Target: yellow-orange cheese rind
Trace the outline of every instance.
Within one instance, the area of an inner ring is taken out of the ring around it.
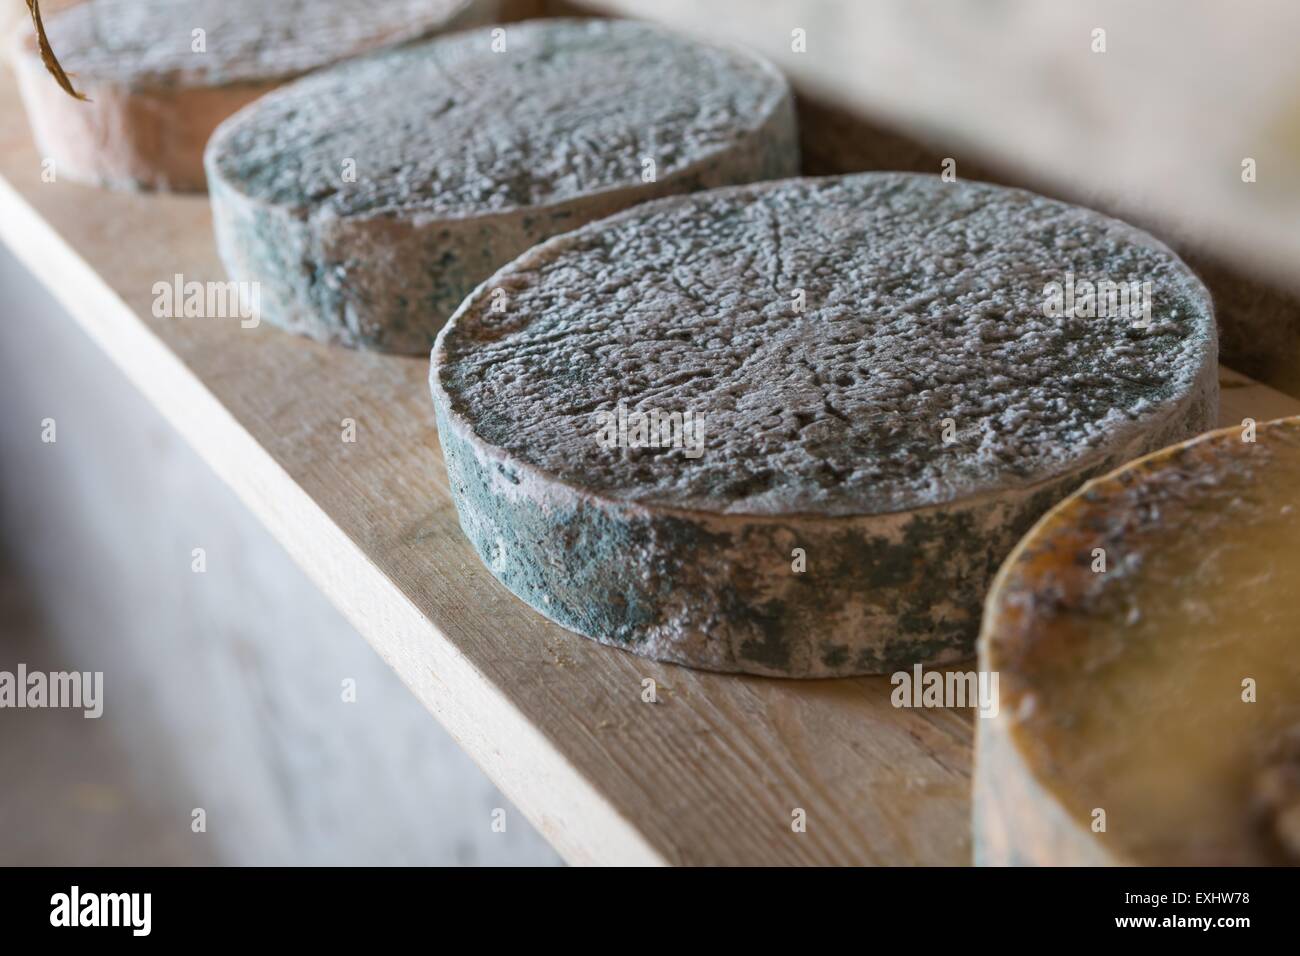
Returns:
[[[998,716],[977,721],[974,820],[976,862],[995,865],[1194,864],[1297,863],[1296,824],[1300,809],[1300,655],[1288,652],[1300,639],[1300,600],[1300,417],[1222,429],[1150,454],[1089,483],[1044,515],[1003,564],[989,593],[978,647],[980,670],[998,673]],[[1259,684],[1258,700],[1243,702],[1245,679]],[[1106,830],[1094,829],[1095,810],[1107,810]],[[1099,548],[1108,564],[1097,572]]]

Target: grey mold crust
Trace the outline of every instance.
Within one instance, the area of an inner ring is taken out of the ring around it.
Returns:
[[[469,6],[468,0],[189,0],[90,0],[48,17],[47,31],[60,59],[78,83],[111,84],[133,89],[278,83],[362,53],[427,37],[444,27]],[[203,29],[204,50],[195,52],[193,31]]]
[[[499,271],[467,299],[437,339],[431,377],[440,438],[462,527],[489,568],[508,588],[551,619],[588,637],[651,657],[717,670],[804,677],[874,673],[971,656],[985,590],[1002,559],[1038,516],[1089,477],[1213,426],[1217,412],[1216,336],[1211,301],[1197,278],[1161,243],[1124,223],[1019,190],[906,174],[882,173],[762,184],[657,201],[548,241]],[[1048,318],[1043,287],[1069,272],[1083,278],[1152,282],[1150,328],[1137,332],[1129,318]],[[622,403],[630,410],[695,411],[705,416],[704,454],[692,460],[680,450],[602,448],[597,415]],[[507,311],[492,312],[493,289],[507,291]],[[956,441],[943,444],[941,422],[953,418]],[[796,547],[806,552],[807,571],[791,570]],[[796,289],[805,291],[806,312],[791,308]]]
[[[773,66],[751,54],[699,43],[650,25],[614,20],[542,20],[504,26],[506,51],[493,53],[493,33],[484,28],[324,70],[263,98],[224,123],[211,140],[206,158],[219,251],[232,278],[259,281],[265,319],[316,339],[395,352],[426,353],[440,327],[469,292],[492,272],[540,241],[650,198],[788,175],[797,171],[797,140],[791,93]],[[654,160],[653,182],[644,181],[644,159]],[[355,182],[343,180],[347,160],[355,161]]]
[[[39,152],[55,162],[59,178],[114,188],[193,192],[206,189],[204,149],[218,124],[266,92],[313,69],[478,22],[496,12],[497,0],[328,0],[91,0],[50,14],[46,22],[52,45],[88,101],[68,97],[43,67],[33,30],[20,35],[13,64]]]

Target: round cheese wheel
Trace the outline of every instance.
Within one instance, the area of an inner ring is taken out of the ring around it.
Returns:
[[[1051,865],[1126,864],[1166,866],[1300,864],[1300,582],[1300,417],[1256,425],[1249,421],[1155,453],[1087,485],[1046,515],[1010,556],[990,593],[980,645],[980,669],[1000,674],[997,716],[977,721],[975,841],[978,863]]]
[[[263,315],[268,321],[318,339],[395,352],[427,354],[438,330],[467,294],[493,271],[541,240],[655,196],[791,174],[799,161],[789,86],[774,67],[753,55],[695,42],[657,27],[627,21],[554,19],[467,32],[315,74],[252,105],[223,125],[210,143],[208,162],[219,250],[232,278],[260,282]]]
[[[204,190],[203,150],[217,124],[272,88],[315,69],[385,47],[428,37],[442,29],[480,22],[496,9],[496,2],[472,3],[468,0],[336,0],[89,0],[65,10],[47,11],[45,26],[53,51],[88,101],[77,101],[63,91],[42,65],[33,30],[21,39],[14,66],[40,153],[54,162],[58,177],[112,187],[184,191]]]
[[[1211,303],[1201,283],[1164,245],[1119,221],[1021,191],[910,174],[878,173],[725,189],[651,203],[546,242],[495,274],[464,303],[437,341],[431,374],[441,442],[463,529],[499,580],[536,609],[580,634],[653,657],[712,669],[794,677],[870,673],[971,655],[984,591],[998,565],[1035,518],[1089,476],[1210,426],[1217,411],[1216,342]],[[1125,297],[1131,313],[1086,305],[1087,282],[1147,283],[1148,297]]]

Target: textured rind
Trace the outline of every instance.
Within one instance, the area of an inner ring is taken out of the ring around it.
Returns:
[[[1178,258],[1149,236],[1089,210],[982,183],[946,184],[935,176],[881,173],[742,186],[652,203],[569,235],[562,250],[522,258],[495,277],[490,309],[482,298],[460,317],[457,335],[446,338],[444,383],[460,407],[473,410],[479,436],[541,470],[616,498],[694,510],[753,513],[877,514],[944,503],[1002,488],[1026,488],[1124,443],[1163,402],[1186,396],[1214,353],[1213,321],[1205,290]],[[681,450],[614,454],[594,440],[597,416],[620,405],[705,414],[708,453],[691,458]],[[1071,267],[1083,274],[1151,283],[1153,303],[1145,332],[1123,316],[1059,316],[1045,306],[1044,285],[1064,279]]]
[[[1038,649],[1078,642],[1062,624],[1073,616],[1085,620],[1096,611],[1115,579],[1091,572],[1093,548],[1125,555],[1123,567],[1141,575],[1144,553],[1161,547],[1160,530],[1195,520],[1213,538],[1215,521],[1232,524],[1243,520],[1240,514],[1208,513],[1197,504],[1197,488],[1226,489],[1231,476],[1251,477],[1266,461],[1271,438],[1300,447],[1300,416],[1258,424],[1255,443],[1243,442],[1241,425],[1213,431],[1152,453],[1088,483],[1046,513],[1007,558],[990,589],[978,644],[980,670],[1000,674],[1000,708],[995,717],[977,720],[973,807],[973,836],[975,864],[997,866],[1159,865],[1170,861],[1136,858],[1105,833],[1096,833],[1032,753],[1023,715],[1027,697],[1039,698],[1032,709],[1053,706],[1037,686],[1024,660]]]
[[[49,39],[87,102],[68,97],[43,67],[32,31],[26,30],[14,46],[13,66],[39,152],[54,161],[58,178],[117,189],[193,192],[205,191],[204,149],[211,134],[223,120],[272,89],[311,70],[385,47],[425,38],[439,31],[490,21],[500,4],[495,0],[403,0],[401,6],[349,0],[316,3],[255,0],[90,0],[45,17]],[[205,28],[206,52],[191,52],[191,30]]]
[[[551,240],[492,277],[458,310],[434,349],[431,382],[444,456],[462,527],[486,565],[510,590],[548,617],[582,635],[647,656],[713,670],[795,677],[823,677],[885,672],[917,662],[940,663],[971,655],[982,598],[999,562],[1040,514],[1083,481],[1132,458],[1209,428],[1217,413],[1217,379],[1210,304],[1202,291],[1194,332],[1209,332],[1189,380],[1177,395],[1149,407],[1135,427],[1115,428],[1108,443],[1027,484],[998,483],[928,506],[847,514],[823,502],[778,513],[737,513],[720,501],[715,509],[676,507],[661,500],[634,500],[547,471],[524,456],[488,440],[450,365],[473,349],[475,319],[492,287],[514,289],[596,233],[692,202],[681,198],[652,204]],[[807,571],[794,574],[791,564],[795,547],[807,553]],[[520,420],[513,424],[525,435],[539,423]]]
[[[374,180],[359,159],[356,184],[319,185],[321,195],[288,195],[297,178],[280,176],[268,166],[280,161],[303,162],[283,117],[306,113],[313,100],[342,109],[395,63],[412,75],[391,74],[408,95],[391,115],[402,124],[418,123],[430,148],[453,148],[461,137],[441,134],[437,115],[425,119],[418,110],[442,111],[454,82],[435,76],[414,58],[427,56],[512,69],[521,53],[493,54],[488,31],[472,32],[319,74],[276,93],[225,123],[210,143],[207,160],[218,249],[231,277],[260,282],[264,319],[294,332],[347,346],[410,354],[426,354],[446,318],[486,276],[542,240],[649,199],[730,184],[787,176],[797,171],[798,151],[792,94],[773,66],[751,55],[696,43],[655,27],[618,21],[547,20],[507,26],[512,49],[526,52],[534,39],[562,50],[568,36],[604,33],[660,55],[666,65],[683,54],[714,59],[756,109],[720,118],[715,105],[696,117],[692,111],[735,95],[714,85],[666,99],[693,140],[677,140],[678,129],[637,122],[636,136],[663,140],[659,148],[676,150],[674,163],[659,166],[655,182],[642,182],[639,154],[587,141],[603,132],[599,125],[583,129],[584,87],[593,81],[588,69],[547,81],[557,117],[578,127],[557,138],[571,154],[564,177],[548,183],[538,202],[512,196],[535,172],[514,169],[508,182],[495,182],[489,169],[481,178],[439,190],[437,176],[452,176],[464,163],[453,158],[428,170],[429,156],[396,157],[395,167]],[[500,162],[513,153],[515,137],[549,117],[510,117],[498,108],[505,87],[470,119],[484,141],[499,140],[501,146],[487,151]],[[612,54],[602,82],[606,92],[645,85],[645,77],[627,73],[620,57]],[[588,182],[583,171],[589,158],[607,167],[614,155],[632,166]],[[503,71],[499,83],[520,90],[518,74]],[[350,135],[334,124],[329,135]],[[391,148],[410,153],[397,141]]]
[[[1033,488],[906,513],[841,517],[791,515],[784,519],[697,513],[611,501],[536,475],[531,468],[496,455],[473,438],[463,420],[448,417],[445,398],[437,401],[439,435],[461,526],[486,566],[516,595],[551,619],[577,633],[652,658],[711,670],[791,677],[826,677],[888,672],[917,662],[942,663],[970,657],[984,593],[1003,555],[1042,512],[1092,474],[1203,428],[1213,401],[1204,395],[1181,405],[1142,440],[1083,470]],[[806,573],[791,573],[792,549],[802,548],[809,557]]]

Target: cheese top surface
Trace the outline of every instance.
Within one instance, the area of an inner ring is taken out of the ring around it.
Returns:
[[[608,189],[641,187],[733,149],[755,133],[789,96],[787,83],[771,65],[748,54],[699,43],[654,26],[627,21],[553,19],[506,25],[502,36],[485,27],[350,63],[306,78],[264,98],[229,121],[214,136],[209,158],[224,181],[252,198],[283,206],[308,208],[318,216],[385,216],[475,217],[565,202]],[[355,159],[355,182],[343,181],[342,162]]]
[[[1165,246],[1123,223],[1027,192],[889,172],[729,188],[651,203],[550,241],[503,269],[462,306],[435,349],[435,386],[479,438],[555,479],[617,499],[714,512],[835,515],[887,513],[1034,484],[1094,460],[1163,416],[1194,391],[1217,355],[1212,307],[1203,286]],[[598,437],[621,403],[625,412],[693,413],[703,420],[703,454],[691,458],[686,447],[606,447]],[[1072,281],[1150,282],[1147,328],[1127,312],[1089,317],[1077,298],[1063,316],[1047,303],[1051,283],[1067,284]]]
[[[111,82],[134,86],[264,83],[292,77],[367,51],[428,35],[467,6],[463,0],[179,0],[92,0],[45,18],[48,37],[57,56],[78,83]]]
[[[1037,779],[1089,833],[1095,808],[1106,811],[1106,833],[1093,835],[1133,862],[1166,865],[1300,863],[1300,418],[1259,427],[1255,443],[1243,442],[1240,426],[1157,454],[1091,485],[1050,513],[1009,561],[987,611],[982,666],[1000,672],[1001,712],[1010,723],[1013,740]],[[1095,571],[1098,547],[1105,551],[1105,571]]]

